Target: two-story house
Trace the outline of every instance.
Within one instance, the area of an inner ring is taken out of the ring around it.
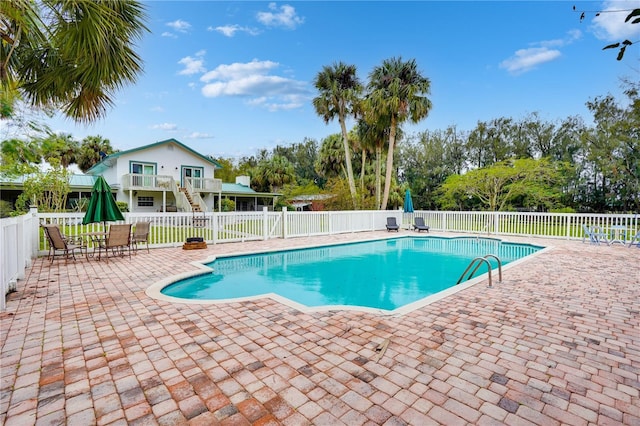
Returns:
[[[234,183],[224,183],[215,177],[215,170],[222,168],[216,161],[197,152],[175,139],[170,139],[105,156],[85,174],[71,175],[68,202],[70,209],[81,199],[90,197],[95,176],[102,175],[110,186],[117,201],[126,202],[130,212],[153,212],[166,211],[186,212],[211,211],[219,209],[221,199],[227,198],[235,201],[236,211],[249,211],[260,210],[264,207],[273,208],[276,199],[280,194],[255,192],[249,185],[249,176],[239,176]],[[2,199],[13,203],[22,191],[24,182],[27,176],[15,177],[0,176],[0,193]]]
[[[86,172],[90,175],[103,175],[113,190],[117,200],[126,202],[131,212],[182,211],[211,211],[219,202],[222,197],[222,181],[215,178],[215,170],[222,168],[216,161],[193,150],[175,139],[170,139],[108,155]]]

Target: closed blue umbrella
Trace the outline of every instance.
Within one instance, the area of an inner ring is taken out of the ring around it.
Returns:
[[[414,211],[413,204],[411,196],[410,191],[411,190],[407,189],[405,194],[404,207],[404,212],[407,213],[413,213]]]

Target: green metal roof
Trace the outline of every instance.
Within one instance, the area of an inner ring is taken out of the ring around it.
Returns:
[[[257,193],[251,188],[244,185],[232,183],[222,183],[222,191],[223,193],[227,192],[238,193],[245,193],[253,195]]]
[[[222,183],[222,194],[233,195],[259,196],[270,196],[272,197],[282,195],[278,193],[265,193],[257,192],[251,188],[244,185],[233,183]]]
[[[95,176],[79,174],[73,174],[70,178],[70,186],[74,188],[85,187],[92,188],[94,184],[97,177]],[[4,176],[5,175],[0,176],[0,184],[3,186],[17,186],[22,187],[27,179],[33,175],[27,174],[29,175],[24,175],[12,177]]]
[[[146,145],[128,150],[116,152],[109,155],[96,164],[87,171],[87,173],[92,175],[105,173],[103,172],[114,164],[114,160],[123,155],[128,154],[166,144],[173,143],[181,147],[187,151],[207,162],[213,165],[215,169],[221,169],[222,167],[218,162],[197,152],[185,145],[175,139],[169,139]]]

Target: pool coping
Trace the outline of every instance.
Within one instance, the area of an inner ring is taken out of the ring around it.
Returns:
[[[160,280],[150,286],[145,290],[145,294],[153,299],[173,303],[193,305],[214,305],[255,301],[267,298],[304,313],[343,311],[364,312],[388,317],[401,316],[407,314],[474,286],[487,279],[489,272],[484,273],[466,281],[392,310],[349,305],[327,305],[310,307],[275,293],[265,293],[257,295],[234,298],[201,300],[185,299],[164,295],[161,290],[177,281],[210,273],[214,270],[205,265],[221,258],[237,257],[286,251],[310,249],[348,244],[343,242],[326,243],[314,244],[301,248],[277,248],[209,256],[203,260],[190,262],[197,270],[177,274]],[[532,259],[542,254],[553,250],[553,245],[542,246],[535,244],[515,242],[500,238],[464,235],[448,236],[420,234],[416,235],[403,235],[391,234],[385,237],[379,236],[358,241],[358,243],[404,238],[436,238],[447,239],[464,238],[469,239],[478,238],[495,240],[507,243],[536,246],[542,249],[502,266],[502,271],[508,270]],[[497,284],[501,284],[498,280]]]

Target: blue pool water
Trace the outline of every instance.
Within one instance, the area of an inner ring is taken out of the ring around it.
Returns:
[[[347,305],[392,310],[434,294],[453,286],[474,257],[495,254],[502,260],[503,265],[536,252],[544,247],[522,244],[506,243],[495,239],[473,238],[405,237],[401,238],[233,257],[221,258],[207,265],[212,268],[214,272],[178,281],[162,289],[161,294],[178,298],[204,300],[239,298],[271,293],[275,293],[309,307],[329,305]],[[487,268],[483,265],[474,276],[486,272]],[[492,259],[492,268],[496,269],[497,263]]]

